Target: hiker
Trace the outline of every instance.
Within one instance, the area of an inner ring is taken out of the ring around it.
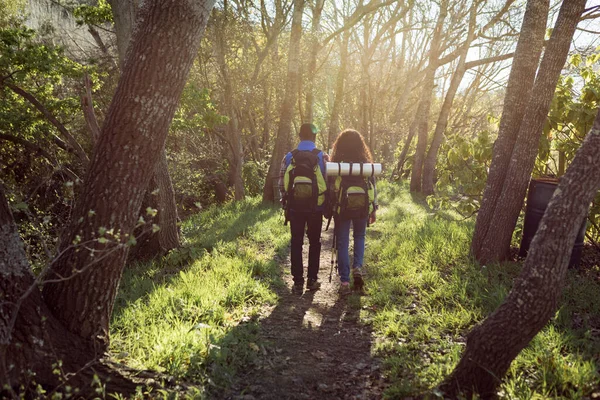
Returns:
[[[376,212],[377,208],[375,180],[374,176],[331,176],[329,182],[335,227],[334,235],[336,239],[335,245],[338,252],[338,271],[341,281],[339,291],[342,296],[351,292],[350,283],[349,236],[351,224],[353,228],[354,249],[352,271],[354,286],[355,290],[363,290],[363,272],[362,268],[364,259],[366,227],[376,221]],[[332,147],[331,162],[360,163],[373,163],[371,153],[362,136],[357,130],[347,129],[340,133]],[[352,166],[361,168],[359,163]]]
[[[327,198],[326,194],[327,190],[325,174],[325,163],[329,159],[322,151],[316,148],[315,143],[317,129],[312,123],[303,123],[299,132],[300,142],[296,149],[286,154],[281,165],[279,184],[282,204],[285,211],[286,224],[290,221],[291,237],[291,271],[294,283],[292,291],[297,294],[302,294],[304,287],[304,273],[302,251],[305,230],[306,230],[309,242],[308,268],[306,290],[316,290],[320,288],[318,277],[321,247],[321,234],[323,214]]]

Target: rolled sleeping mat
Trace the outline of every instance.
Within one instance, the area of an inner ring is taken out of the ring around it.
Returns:
[[[350,175],[357,176],[379,176],[382,172],[382,164],[378,163],[364,163],[326,162],[326,176],[346,176]]]

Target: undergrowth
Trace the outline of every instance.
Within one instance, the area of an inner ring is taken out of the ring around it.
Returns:
[[[473,325],[482,320],[502,303],[521,267],[518,262],[478,266],[468,258],[473,222],[450,212],[430,210],[424,200],[411,197],[406,187],[382,184],[379,188],[382,207],[378,215],[378,222],[371,227],[367,243],[368,288],[371,294],[363,300],[368,311],[363,313],[363,319],[371,323],[378,337],[374,351],[384,359],[391,385],[386,394],[389,398],[401,398],[429,392],[447,376],[458,362],[465,345],[465,336]],[[561,306],[553,320],[534,339],[512,364],[499,392],[500,398],[515,399],[563,398],[568,399],[588,398],[599,394],[600,338],[600,290],[598,283],[582,277],[575,271],[570,270]]]

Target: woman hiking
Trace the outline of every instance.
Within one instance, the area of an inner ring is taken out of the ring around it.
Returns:
[[[333,212],[335,224],[336,245],[338,252],[338,272],[340,276],[340,294],[345,295],[351,293],[350,282],[349,235],[351,225],[353,229],[354,251],[352,265],[352,272],[354,288],[360,291],[363,287],[363,264],[365,248],[366,225],[376,221],[376,211],[377,207],[375,181],[374,176],[351,176],[331,177],[330,185],[332,196]],[[340,133],[333,145],[331,162],[344,163],[352,163],[351,167],[359,168],[362,173],[361,163],[373,163],[371,153],[362,136],[357,130],[347,129]]]

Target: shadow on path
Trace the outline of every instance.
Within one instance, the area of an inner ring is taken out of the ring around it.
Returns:
[[[315,292],[304,292],[302,296],[289,293],[292,283],[288,256],[282,268],[282,273],[286,286],[278,289],[279,301],[266,318],[260,321],[260,336],[265,344],[253,369],[239,372],[233,387],[216,398],[237,399],[368,399],[381,398],[384,385],[379,373],[379,362],[371,356],[372,335],[370,327],[362,324],[359,319],[360,297],[356,294],[345,297],[338,296],[338,278],[336,274],[329,284],[331,234],[327,231],[323,236],[323,247],[319,277],[323,287]],[[307,243],[303,260],[307,260]]]

